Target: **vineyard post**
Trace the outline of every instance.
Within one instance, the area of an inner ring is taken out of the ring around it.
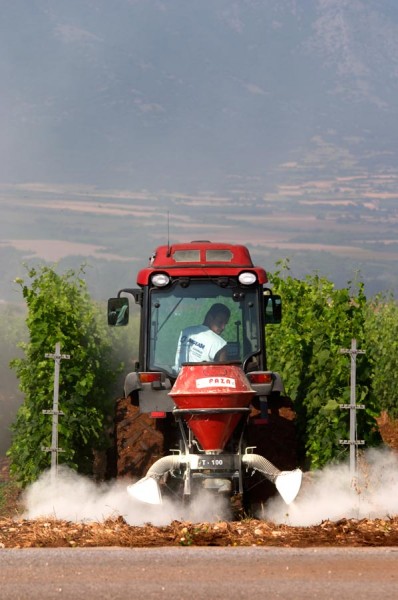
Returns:
[[[59,382],[60,364],[62,359],[70,359],[70,355],[60,353],[60,342],[57,342],[55,348],[55,354],[48,353],[44,354],[46,358],[50,358],[54,360],[54,383],[53,404],[53,408],[49,410],[42,410],[43,414],[52,414],[52,435],[51,446],[43,448],[44,451],[51,452],[51,479],[53,483],[57,475],[58,453],[64,451],[58,447],[58,417],[63,415],[64,413],[59,410]]]
[[[352,476],[356,476],[357,470],[356,466],[357,452],[357,446],[365,444],[364,440],[357,440],[357,432],[356,413],[357,409],[364,409],[366,406],[356,404],[356,358],[358,354],[364,354],[365,351],[357,349],[357,339],[351,339],[351,349],[340,349],[340,354],[349,354],[351,359],[350,390],[350,404],[340,404],[341,409],[350,409],[350,440],[339,440],[339,444],[346,444],[350,446],[350,473]]]

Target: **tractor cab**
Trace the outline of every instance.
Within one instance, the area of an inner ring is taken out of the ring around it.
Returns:
[[[265,345],[265,324],[281,321],[281,299],[265,287],[267,276],[263,268],[254,266],[247,248],[239,245],[213,243],[204,241],[159,247],[150,259],[149,266],[138,273],[137,282],[140,287],[136,289],[126,288],[119,291],[117,298],[110,299],[108,303],[108,324],[117,326],[127,325],[129,316],[129,295],[141,306],[139,362],[137,373],[127,375],[125,390],[126,396],[140,387],[148,379],[153,384],[157,376],[158,387],[168,389],[173,385],[184,362],[218,361],[239,363],[244,372],[264,372],[267,368]],[[228,316],[222,329],[212,332],[206,318],[217,305]],[[165,400],[166,411],[171,409],[171,400]],[[142,402],[142,407],[145,411],[150,409],[150,402],[146,408]],[[208,353],[207,346],[212,347]]]

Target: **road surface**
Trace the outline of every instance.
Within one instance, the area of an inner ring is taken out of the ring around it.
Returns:
[[[148,600],[216,600],[255,599],[308,600],[315,598],[338,600],[357,598],[364,600],[392,600],[398,598],[398,548],[276,548],[242,547],[238,548],[192,547],[164,547],[155,549],[121,548],[108,548],[0,549],[0,600],[50,600],[54,599],[87,600],[128,600],[136,598]]]

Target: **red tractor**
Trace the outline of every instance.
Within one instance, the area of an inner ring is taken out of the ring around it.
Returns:
[[[129,295],[141,308],[139,359],[134,372],[128,374],[125,381],[125,398],[134,406],[137,428],[140,414],[148,427],[163,439],[161,449],[150,457],[149,469],[142,473],[137,467],[131,471],[139,480],[127,488],[132,497],[148,503],[161,503],[164,496],[170,494],[188,502],[202,488],[216,494],[241,499],[243,508],[250,513],[271,494],[264,482],[272,483],[287,503],[292,501],[300,489],[302,473],[297,467],[294,450],[286,454],[287,446],[292,446],[293,418],[284,418],[293,412],[283,392],[283,384],[278,374],[267,369],[265,326],[279,323],[281,319],[281,298],[264,285],[268,282],[265,269],[253,265],[248,249],[241,245],[195,241],[158,247],[150,260],[149,266],[138,272],[137,283],[139,287],[119,290],[118,297],[108,300],[108,324],[115,326],[127,325],[129,317]],[[129,449],[131,462],[136,465],[134,444]]]

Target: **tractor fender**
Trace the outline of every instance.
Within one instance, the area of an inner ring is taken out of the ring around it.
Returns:
[[[134,391],[137,391],[141,389],[141,387],[138,375],[136,372],[131,372],[129,373],[128,373],[125,379],[124,386],[124,395],[126,398],[131,395]]]

